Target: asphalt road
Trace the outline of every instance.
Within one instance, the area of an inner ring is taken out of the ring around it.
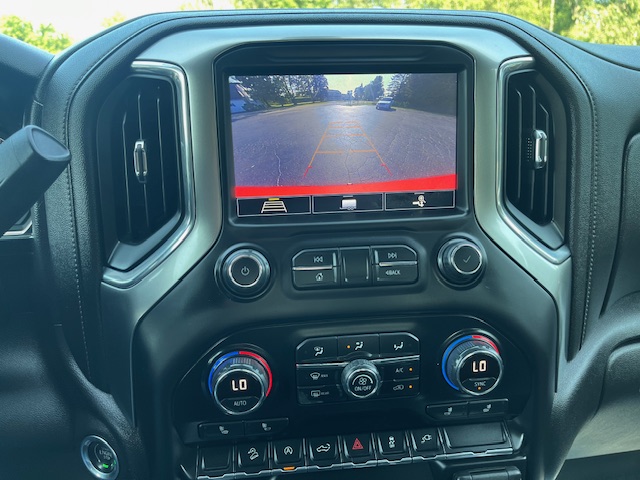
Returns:
[[[236,171],[236,186],[264,186],[333,185],[369,182],[379,182],[451,174],[455,173],[456,137],[455,118],[409,109],[396,109],[392,111],[379,111],[372,105],[348,105],[336,102],[300,106],[261,112],[233,115],[232,125]]]

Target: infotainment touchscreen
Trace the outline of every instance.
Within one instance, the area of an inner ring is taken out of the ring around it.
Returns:
[[[228,75],[234,184],[233,188],[238,216],[307,215],[354,212],[381,212],[385,211],[454,208],[457,183],[457,73],[374,73],[370,74]]]

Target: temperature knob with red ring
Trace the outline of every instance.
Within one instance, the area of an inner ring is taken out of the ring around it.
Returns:
[[[234,351],[223,355],[215,361],[209,373],[207,385],[209,392],[215,403],[224,413],[231,415],[240,415],[252,412],[259,408],[270,394],[273,386],[272,372],[266,360],[258,354],[247,351]]]
[[[502,377],[503,371],[503,363],[497,346],[494,341],[483,335],[467,335],[457,339],[449,345],[443,356],[442,363],[442,373],[447,383],[456,390],[475,396],[487,394],[497,387]]]

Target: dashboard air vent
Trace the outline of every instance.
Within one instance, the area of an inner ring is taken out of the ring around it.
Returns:
[[[166,238],[179,224],[183,213],[180,137],[176,91],[172,82],[167,79],[142,76],[129,77],[107,101],[101,119],[99,133],[108,130],[101,147],[101,173],[108,181],[101,180],[103,191],[103,212],[105,219],[105,230],[110,232],[113,248],[108,263],[111,267],[120,270],[128,270],[137,264]],[[110,188],[104,189],[106,182]]]
[[[561,228],[556,221],[564,219],[564,214],[557,215],[560,202],[556,202],[558,190],[556,185],[558,157],[564,162],[562,151],[557,140],[558,131],[555,120],[556,113],[564,119],[561,103],[556,92],[552,90],[547,82],[536,71],[526,71],[513,74],[508,78],[507,87],[505,130],[505,194],[507,206],[511,213],[531,232],[550,247],[557,248],[562,242]]]

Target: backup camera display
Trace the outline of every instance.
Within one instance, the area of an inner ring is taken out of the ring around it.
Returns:
[[[233,75],[228,77],[234,173],[234,192],[240,216],[333,213],[349,211],[379,211],[454,207],[457,182],[456,168],[457,118],[457,73],[398,73],[393,74]]]

